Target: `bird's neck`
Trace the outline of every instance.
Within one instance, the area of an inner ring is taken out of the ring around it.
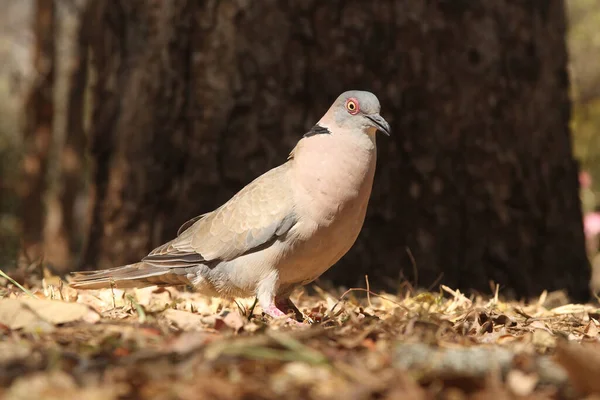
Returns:
[[[375,135],[358,131],[354,132],[343,132],[331,128],[331,133],[320,134],[301,139],[293,152],[292,171],[295,180],[299,183],[297,195],[304,197],[306,204],[312,204],[316,206],[312,211],[324,213],[314,218],[332,218],[349,204],[364,197],[369,198],[375,170],[376,152]]]
[[[375,127],[370,127],[362,129],[348,129],[340,128],[337,121],[335,120],[334,113],[329,111],[318,121],[316,125],[327,129],[332,135],[336,136],[336,139],[347,140],[350,142],[354,142],[358,145],[364,145],[368,147],[376,145],[376,135],[377,131]]]

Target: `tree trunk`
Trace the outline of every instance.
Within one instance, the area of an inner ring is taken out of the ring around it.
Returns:
[[[27,258],[39,258],[42,254],[42,245],[45,216],[45,206],[44,197],[46,190],[46,173],[52,135],[53,116],[54,112],[53,95],[55,79],[55,50],[54,46],[55,24],[55,7],[54,0],[36,0],[33,12],[33,34],[35,42],[33,59],[35,79],[25,105],[24,150],[22,161],[22,171],[23,175],[19,188],[22,230],[23,250]]]
[[[88,67],[89,27],[93,20],[92,7],[85,7],[79,17],[76,40],[74,42],[74,55],[68,73],[68,92],[66,96],[67,108],[65,140],[60,152],[60,190],[58,194],[59,216],[56,227],[46,239],[46,248],[53,256],[53,261],[60,272],[72,270],[76,264],[75,256],[80,252],[82,245],[81,238],[85,235],[84,228],[87,229],[88,224],[81,220],[80,201],[84,196],[86,169],[86,135],[84,126],[87,116],[86,95],[88,95]]]
[[[209,1],[98,1],[96,39],[92,45],[99,82],[96,88],[94,123],[95,196],[93,220],[83,264],[87,267],[109,267],[138,260],[153,247],[174,236],[178,226],[188,218],[215,208],[256,176],[285,161],[290,149],[342,91],[355,88],[373,91],[381,100],[382,112],[394,130],[392,138],[379,137],[378,171],[365,227],[355,247],[326,276],[340,284],[361,285],[367,273],[373,286],[395,285],[401,276],[426,287],[436,282],[490,292],[490,280],[517,295],[537,295],[544,289],[566,288],[577,300],[587,297],[589,277],[577,191],[577,167],[571,155],[563,0],[471,2],[461,0],[349,2]]]

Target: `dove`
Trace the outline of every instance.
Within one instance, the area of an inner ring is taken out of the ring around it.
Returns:
[[[289,298],[294,289],[315,280],[345,255],[354,244],[363,226],[373,183],[376,166],[376,135],[378,131],[390,136],[390,125],[380,114],[380,102],[372,92],[353,90],[341,94],[317,123],[298,141],[285,162],[255,179],[217,209],[192,219],[182,225],[174,239],[156,248],[137,263],[104,270],[75,272],[70,286],[80,289],[95,289],[114,286],[121,288],[153,286],[190,285],[201,294],[228,299],[256,297],[264,313],[274,318],[295,316],[295,320],[302,320],[302,315]]]

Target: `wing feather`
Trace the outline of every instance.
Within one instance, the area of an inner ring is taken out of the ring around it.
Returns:
[[[289,164],[284,164],[258,177],[215,211],[197,217],[183,224],[179,230],[177,238],[155,249],[141,261],[157,267],[188,267],[195,264],[210,264],[220,261],[228,261],[259,247],[287,233],[297,221],[294,211],[291,189],[287,177]]]

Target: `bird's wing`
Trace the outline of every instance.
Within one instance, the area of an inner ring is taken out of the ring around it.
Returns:
[[[141,261],[151,265],[171,268],[176,267],[188,267],[193,264],[230,260],[268,244],[278,237],[287,233],[297,223],[287,171],[288,164],[283,165],[267,172],[250,183],[223,205],[211,213],[205,214],[194,220],[183,225],[177,238],[155,249]]]
[[[197,216],[187,221],[181,225],[177,232],[177,237],[178,237],[189,228],[196,222],[211,213],[206,213],[199,216]]]

